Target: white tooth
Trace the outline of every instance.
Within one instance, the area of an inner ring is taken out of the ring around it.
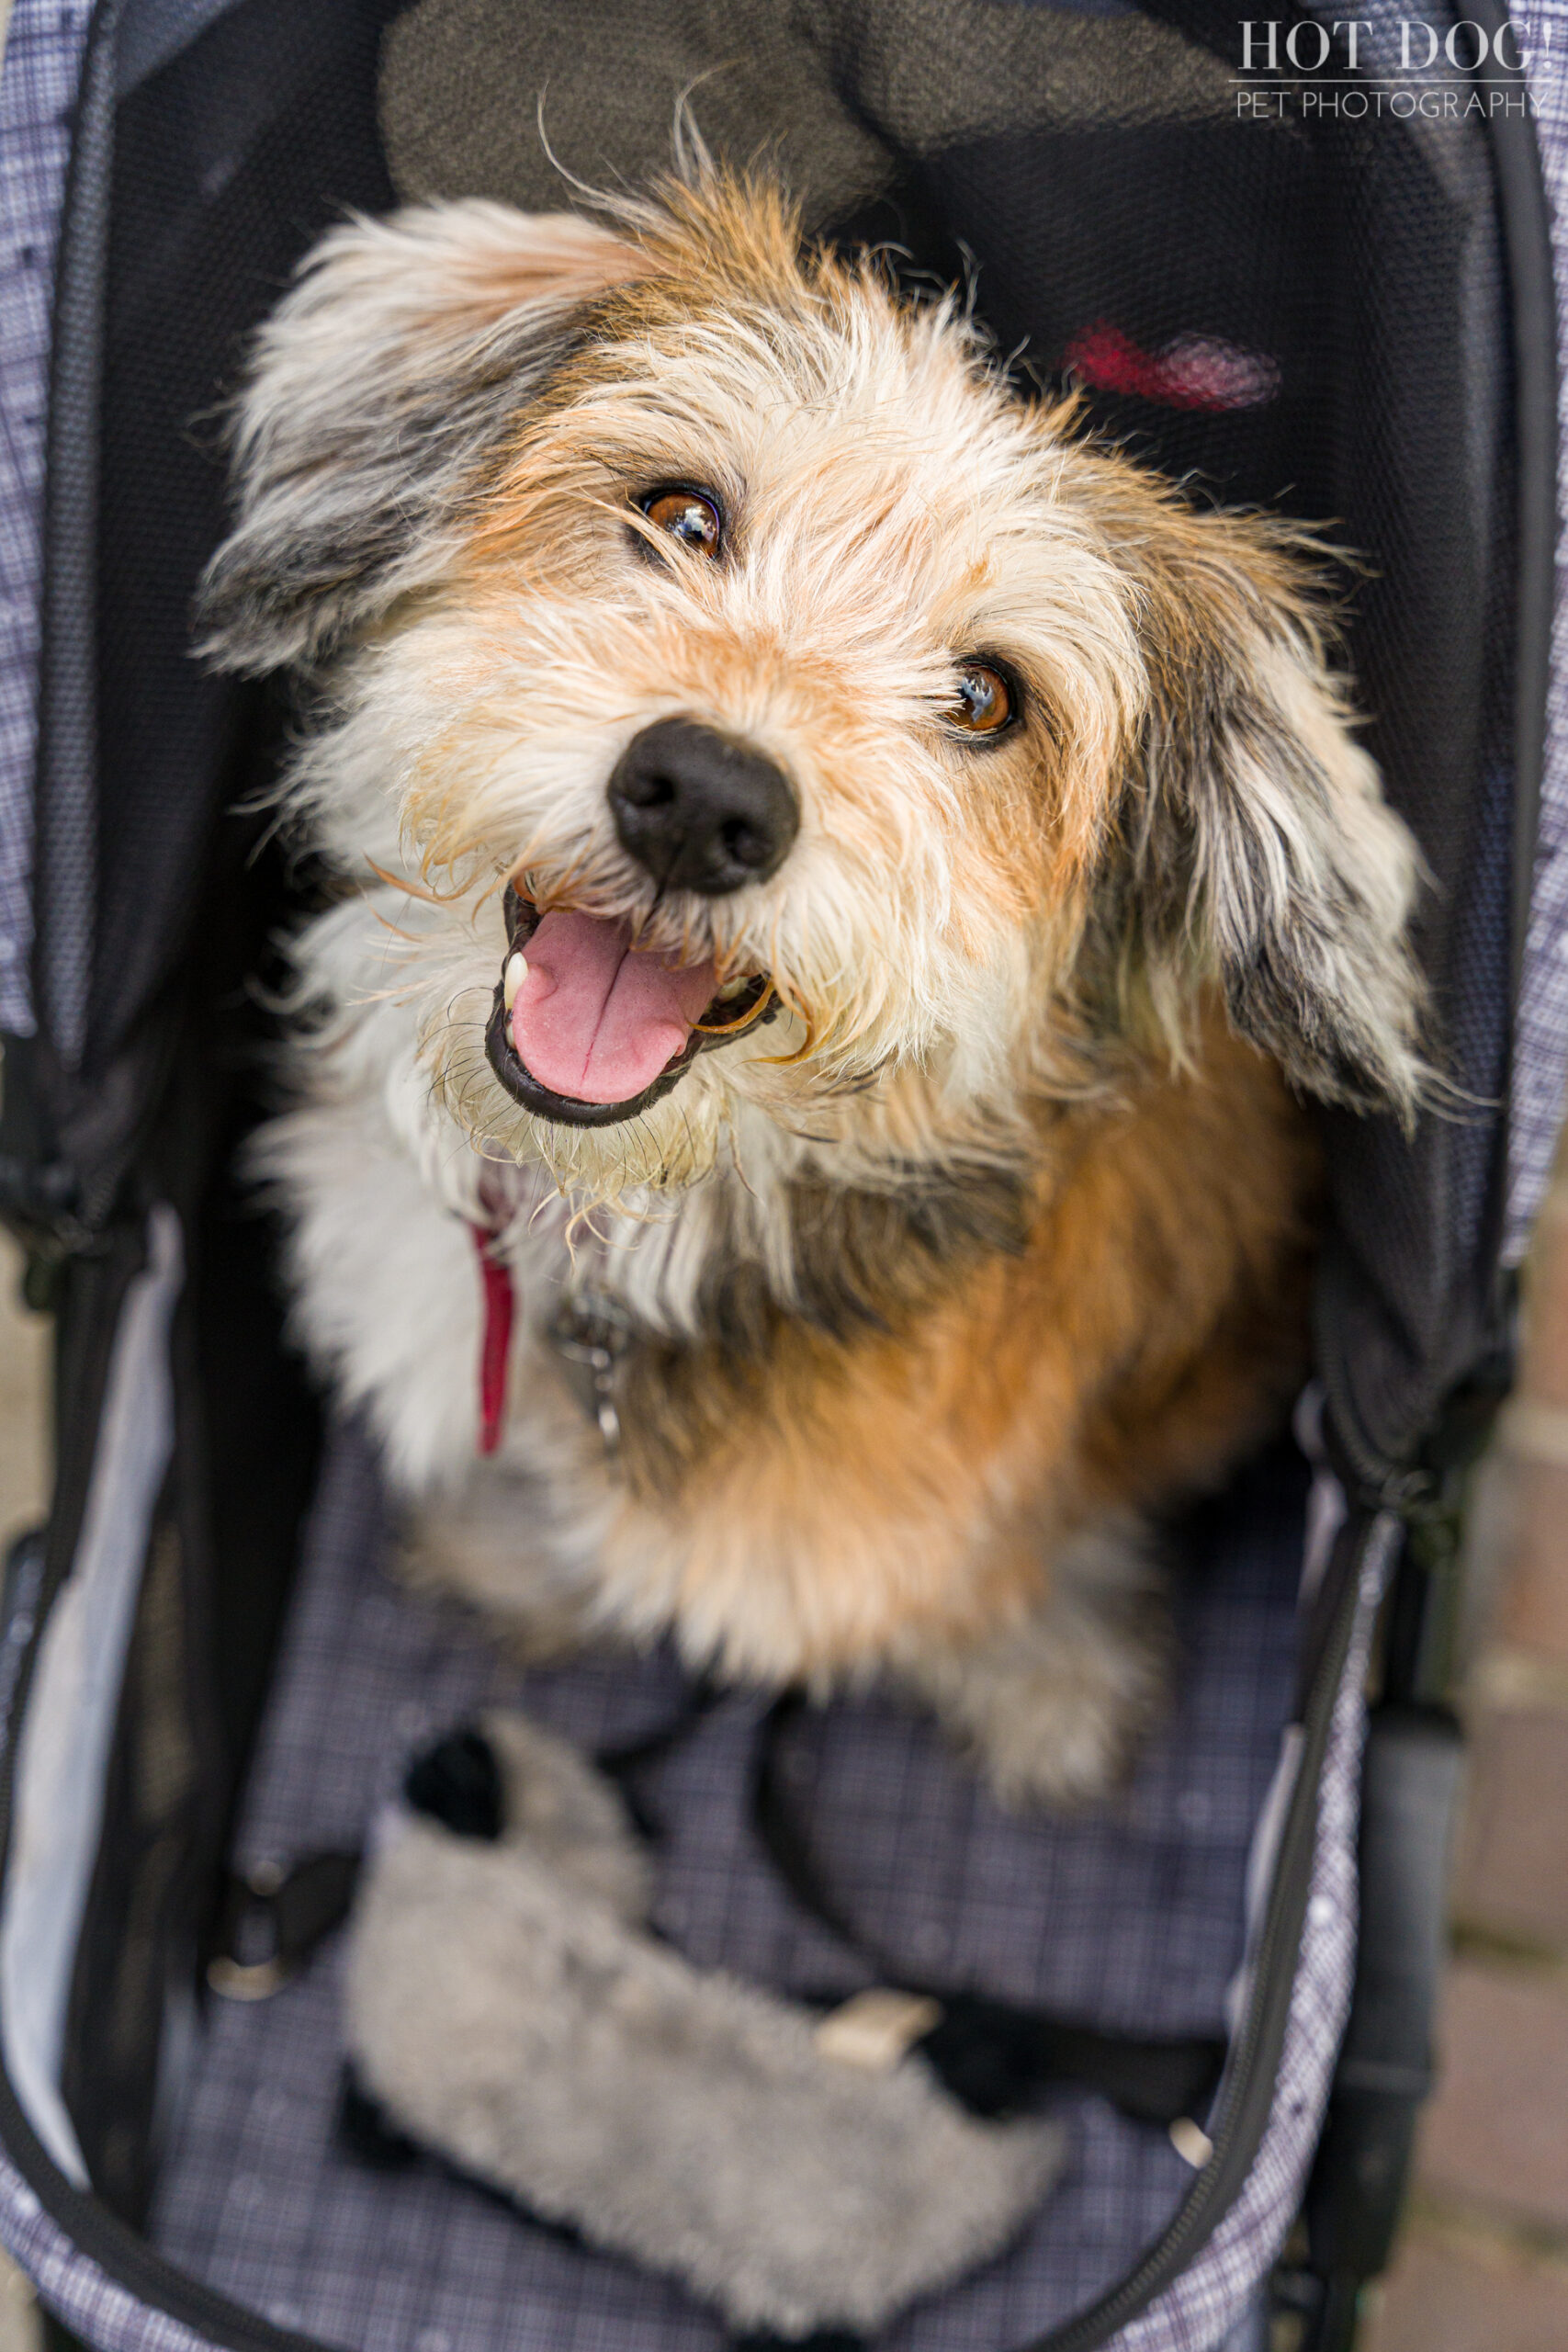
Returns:
[[[506,965],[503,978],[503,1003],[506,1012],[511,1012],[528,969],[525,958],[520,950],[510,956]]]
[[[725,983],[716,990],[720,1001],[729,1001],[739,996],[751,983],[749,977],[739,977]]]

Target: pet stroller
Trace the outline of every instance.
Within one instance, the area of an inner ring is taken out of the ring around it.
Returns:
[[[1552,281],[1539,123],[1497,0],[1428,10],[1416,44],[1385,8],[1246,23],[1203,0],[16,0],[0,95],[0,164],[18,234],[6,257],[9,606],[1,741],[7,824],[4,1199],[58,1333],[55,1508],[8,1563],[0,1703],[0,2235],[37,2283],[56,2337],[112,2352],[481,2352],[510,2344],[700,2352],[725,2332],[668,2281],[592,2252],[355,2120],[339,2058],[339,1932],[367,1827],[420,1744],[502,1695],[607,1757],[656,1838],[658,1927],[693,1958],[805,1995],[889,1982],[934,1989],[947,2019],[931,2060],[982,2111],[1049,2106],[1070,2130],[1067,2173],[1010,2249],[892,2327],[888,2352],[1168,2347],[1349,2345],[1359,2287],[1385,2259],[1428,2059],[1458,1734],[1446,1703],[1469,1611],[1459,1543],[1466,1476],[1509,1378],[1510,1264],[1544,1179],[1568,1051],[1562,745],[1548,736],[1555,447]],[[1323,1115],[1332,1209],[1315,1300],[1316,1382],[1286,1441],[1169,1533],[1183,1566],[1179,1702],[1123,1799],[1073,1818],[1000,1814],[923,1724],[871,1699],[816,1709],[732,1692],[698,1705],[667,1657],[514,1672],[457,1614],[387,1578],[388,1516],[363,1435],[327,1422],[282,1334],[273,1233],[234,1165],[265,1095],[273,941],[313,888],[264,807],[291,719],[287,695],[206,675],[188,652],[191,591],[224,523],[215,405],[297,258],[341,209],[465,193],[558,208],[562,185],[535,130],[583,178],[632,184],[667,158],[672,102],[695,84],[705,135],[731,154],[775,151],[818,228],[903,248],[910,272],[973,277],[979,314],[1043,378],[1076,377],[1099,426],[1205,494],[1321,520],[1357,558],[1350,643],[1371,745],[1430,869],[1418,940],[1462,1108],[1404,1138],[1388,1120]]]

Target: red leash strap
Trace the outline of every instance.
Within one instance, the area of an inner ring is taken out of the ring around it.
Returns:
[[[514,1309],[514,1292],[510,1266],[493,1253],[494,1233],[476,1225],[470,1228],[479,1257],[483,1289],[484,1318],[479,1362],[479,1392],[480,1412],[478,1451],[483,1456],[492,1455],[499,1448],[505,1417],[508,1365]]]

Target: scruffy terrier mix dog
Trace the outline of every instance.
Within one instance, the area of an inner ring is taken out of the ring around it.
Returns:
[[[292,1206],[299,1327],[345,1398],[368,1408],[433,1570],[535,1630],[661,1633],[723,1674],[825,1686],[883,1672],[925,1694],[1010,1794],[1084,1795],[1111,1780],[1159,1699],[1166,1638],[1145,1517],[1212,1483],[1270,1425],[1297,1376],[1316,1170],[1298,1094],[1409,1114],[1421,1090],[1417,980],[1404,944],[1416,858],[1352,730],[1297,550],[1277,528],[1204,512],[1075,429],[1070,406],[1019,398],[955,302],[903,299],[875,261],[808,249],[775,187],[719,174],[701,156],[682,178],[595,221],[457,201],[329,234],[264,333],[238,425],[239,518],[205,589],[211,651],[236,670],[293,665],[316,679],[315,717],[287,787],[346,888],[298,943],[303,1104],[267,1131],[265,1158]]]

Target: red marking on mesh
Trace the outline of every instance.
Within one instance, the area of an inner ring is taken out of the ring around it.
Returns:
[[[1275,360],[1214,337],[1193,334],[1179,336],[1156,354],[1145,350],[1111,322],[1097,321],[1073,340],[1065,356],[1066,365],[1086,384],[1098,390],[1139,397],[1173,408],[1213,412],[1242,410],[1265,405],[1276,397],[1280,388],[1280,371]]]
[[[494,1234],[486,1227],[470,1227],[480,1266],[484,1307],[484,1320],[479,1362],[479,1395],[480,1409],[478,1451],[484,1457],[494,1453],[499,1446],[505,1416],[509,1354],[514,1311],[514,1292],[510,1266],[493,1253]]]

